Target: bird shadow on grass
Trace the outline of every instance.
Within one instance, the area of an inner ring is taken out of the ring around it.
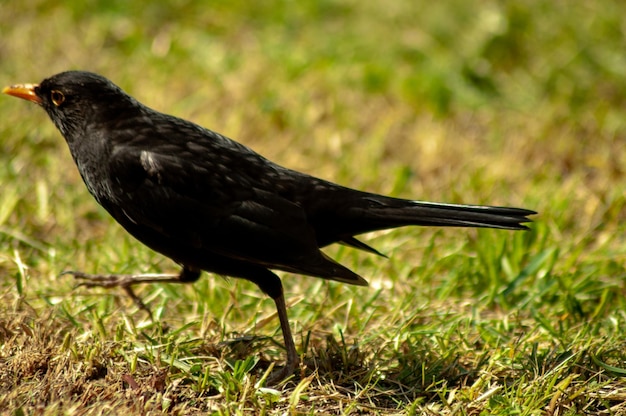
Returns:
[[[400,345],[398,350],[390,354],[384,351],[373,351],[370,346],[360,344],[358,340],[347,341],[342,335],[313,336],[309,333],[304,341],[307,346],[299,368],[293,376],[274,388],[290,393],[306,383],[308,395],[350,398],[354,403],[357,397],[362,397],[363,403],[380,409],[403,407],[417,400],[425,402],[441,401],[440,388],[452,389],[472,384],[479,376],[483,363],[464,365],[460,357],[445,356],[426,350],[424,346]],[[275,359],[266,352],[275,349],[277,342],[269,337],[237,337],[219,344],[220,359],[230,363],[231,372],[226,379],[241,378],[241,366],[247,367],[247,375],[258,382],[275,365]],[[212,394],[223,390],[222,380],[214,379],[215,383],[211,387]]]

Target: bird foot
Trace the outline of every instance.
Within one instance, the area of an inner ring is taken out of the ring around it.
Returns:
[[[90,274],[78,271],[66,271],[60,274],[63,275],[71,275],[82,281],[77,284],[77,286],[94,287],[102,287],[107,288],[118,287],[127,288],[135,284],[145,283],[170,282],[174,281],[178,282],[178,276],[170,274]]]
[[[122,274],[111,274],[107,275],[99,274],[92,274],[76,271],[65,271],[60,275],[72,275],[76,279],[83,280],[76,285],[77,288],[83,286],[88,288],[99,287],[108,288],[121,287],[133,301],[137,307],[147,313],[151,321],[155,321],[151,311],[133,290],[132,285],[140,283],[165,282],[177,281],[177,276],[169,274],[130,274],[126,275]]]
[[[291,366],[285,365],[285,366],[273,371],[272,372],[267,379],[267,385],[272,386],[276,385],[283,381],[289,377],[292,376],[295,370],[295,366]]]
[[[267,386],[276,385],[292,376],[298,367],[300,363],[299,357],[294,349],[287,347],[287,360],[284,366],[272,371],[267,380]]]

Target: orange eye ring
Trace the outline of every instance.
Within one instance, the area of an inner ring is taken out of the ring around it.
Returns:
[[[63,93],[57,90],[53,90],[50,94],[51,99],[54,105],[58,107],[59,106],[65,101],[65,97]]]

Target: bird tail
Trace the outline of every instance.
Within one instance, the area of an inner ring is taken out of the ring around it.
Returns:
[[[373,253],[381,255],[378,251],[356,239],[353,236],[366,232],[412,225],[417,226],[433,226],[456,227],[491,228],[513,230],[524,230],[529,228],[523,224],[533,221],[527,217],[537,212],[520,208],[489,206],[449,204],[406,200],[373,195],[368,195],[361,198],[359,202],[348,208],[348,220],[339,241],[344,244]]]
[[[472,227],[518,230],[529,229],[524,224],[532,221],[527,217],[537,213],[531,210],[517,208],[493,206],[467,205],[437,203],[421,201],[407,201],[403,207],[389,207],[387,215],[395,221],[399,221],[402,225],[439,226]]]

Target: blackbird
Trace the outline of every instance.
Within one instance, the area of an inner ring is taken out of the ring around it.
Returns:
[[[130,286],[147,282],[195,282],[203,271],[252,281],[275,301],[287,354],[285,366],[271,376],[278,381],[292,374],[299,361],[288,321],[281,281],[272,269],[365,286],[367,280],[323,254],[320,248],[337,242],[378,255],[377,250],[356,239],[356,235],[372,231],[412,225],[433,226],[480,227],[514,230],[528,229],[523,225],[535,211],[518,208],[448,204],[400,199],[352,189],[277,165],[247,147],[220,134],[180,118],[158,112],[142,104],[104,77],[90,72],[68,71],[53,76],[37,84],[14,85],[3,89],[3,93],[31,101],[42,106],[66,140],[73,158],[90,193],[130,234],[152,249],[170,258],[183,267],[179,274],[105,275],[67,272],[85,281],[87,286],[122,287],[141,305]]]

